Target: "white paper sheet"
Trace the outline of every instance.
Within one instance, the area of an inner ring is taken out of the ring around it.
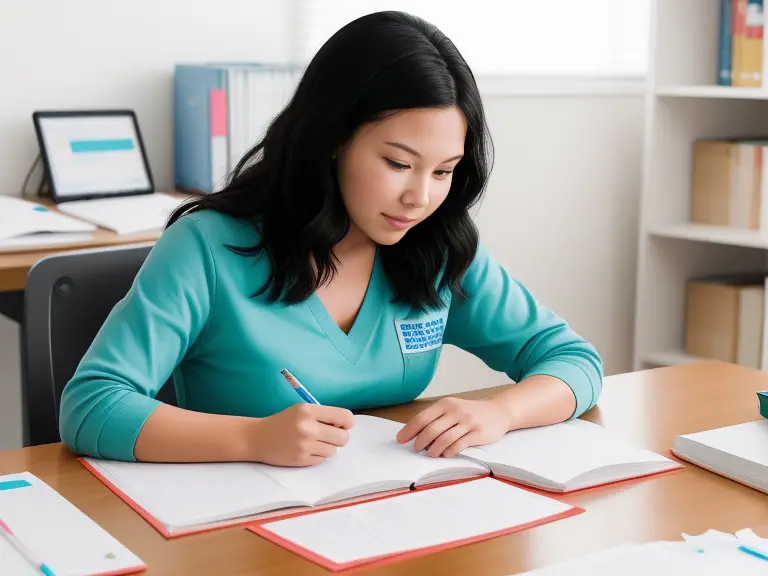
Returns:
[[[86,575],[129,570],[138,571],[144,568],[144,563],[116,539],[47,484],[30,473],[24,473],[0,476],[0,517],[10,528],[22,543],[28,548],[57,575]],[[30,565],[4,535],[0,535],[0,574],[40,574],[39,570],[26,570]],[[9,488],[7,482],[16,480],[27,481],[29,486]]]
[[[420,491],[340,509],[330,510],[264,524],[264,528],[337,564],[444,544],[506,529],[566,512],[573,507],[561,502],[488,478],[484,478],[458,484]]]

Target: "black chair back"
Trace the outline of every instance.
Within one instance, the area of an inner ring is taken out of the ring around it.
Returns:
[[[151,248],[151,243],[124,247],[93,249],[58,253],[43,258],[31,268],[26,284],[22,330],[22,415],[24,446],[30,446],[60,441],[58,419],[61,394],[112,308],[125,296]],[[158,399],[175,405],[175,394],[170,380],[163,387],[158,395]]]

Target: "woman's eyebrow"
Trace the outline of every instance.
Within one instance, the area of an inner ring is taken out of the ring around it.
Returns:
[[[417,151],[410,147],[402,143],[394,142],[386,142],[386,144],[395,147],[413,155],[418,158],[421,158],[421,154]],[[442,162],[446,163],[463,157],[463,154],[459,154],[447,159]]]

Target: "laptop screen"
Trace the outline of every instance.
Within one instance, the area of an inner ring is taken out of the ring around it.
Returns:
[[[131,113],[102,115],[90,113],[86,115],[43,115],[37,118],[38,134],[43,148],[51,185],[56,201],[86,196],[99,196],[120,195],[152,191],[152,180],[134,117]]]

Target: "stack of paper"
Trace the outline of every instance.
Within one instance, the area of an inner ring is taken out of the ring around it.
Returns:
[[[680,435],[675,438],[673,450],[676,455],[701,467],[761,491],[768,493],[768,420],[762,419],[754,421],[690,434]]]
[[[768,541],[757,537],[752,531],[747,529],[733,535],[711,530],[699,536],[683,534],[684,542],[655,542],[640,544],[628,543],[543,568],[523,573],[517,576],[614,576],[618,574],[625,576],[646,576],[650,574],[672,574],[704,576],[720,576],[727,574],[742,576],[755,576],[768,574]]]
[[[128,574],[144,571],[147,567],[140,559],[71,503],[44,482],[30,473],[24,473],[0,476],[0,575],[38,576],[42,573],[61,575],[85,575]],[[40,568],[44,563],[46,570]]]
[[[0,195],[0,252],[14,251],[46,246],[77,243],[86,241],[92,237],[91,232],[97,229],[95,225],[48,210],[45,206],[13,197]]]

